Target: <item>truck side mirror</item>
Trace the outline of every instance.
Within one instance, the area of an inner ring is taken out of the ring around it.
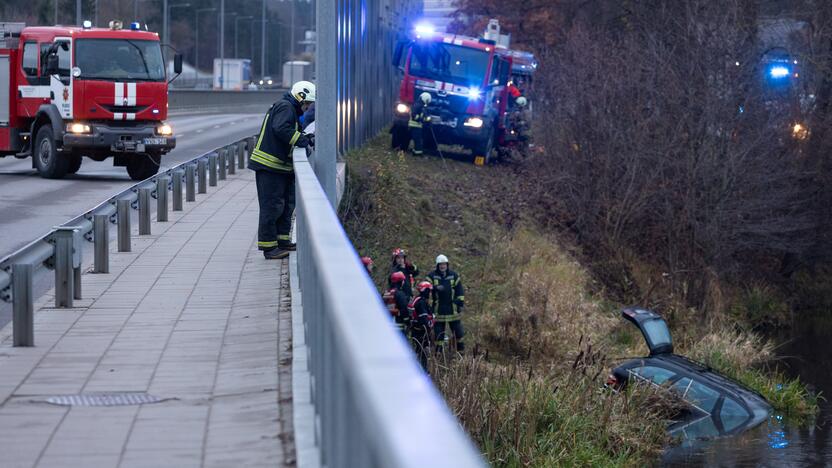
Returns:
[[[181,54],[175,54],[174,57],[174,63],[173,65],[175,74],[181,74],[183,69],[183,55]]]
[[[45,72],[46,75],[53,75],[58,74],[59,70],[59,59],[58,55],[54,53],[50,53],[47,57]]]

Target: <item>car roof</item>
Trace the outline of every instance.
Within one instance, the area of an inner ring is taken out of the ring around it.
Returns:
[[[628,361],[618,366],[617,369],[629,370],[636,367],[647,366],[655,366],[668,369],[683,377],[692,378],[731,396],[748,404],[753,404],[770,410],[770,406],[762,395],[757,392],[703,364],[676,354],[662,354]]]

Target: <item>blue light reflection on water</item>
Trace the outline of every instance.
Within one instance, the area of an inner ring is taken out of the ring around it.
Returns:
[[[768,446],[773,449],[786,449],[789,445],[789,441],[783,426],[783,417],[780,415],[775,415],[770,417],[768,423]],[[778,387],[782,387],[782,385],[778,385]]]

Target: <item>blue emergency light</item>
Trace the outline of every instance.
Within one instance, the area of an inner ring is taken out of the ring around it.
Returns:
[[[469,99],[474,100],[478,100],[481,96],[481,90],[477,87],[471,87],[470,89],[469,87],[468,95]]]
[[[141,24],[138,22],[132,22],[130,25],[130,29],[136,31],[140,30],[141,28]]]
[[[788,67],[781,65],[773,65],[769,70],[769,74],[770,78],[775,79],[780,79],[788,77],[790,74],[790,70]]]

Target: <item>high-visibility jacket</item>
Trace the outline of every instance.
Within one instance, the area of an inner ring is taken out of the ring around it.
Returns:
[[[295,146],[306,147],[309,143],[308,137],[301,132],[299,124],[299,117],[302,113],[301,104],[291,94],[287,93],[284,97],[273,105],[264,117],[256,143],[249,156],[249,168],[255,170],[267,170],[275,172],[293,172],[292,152]]]
[[[464,306],[464,289],[460,275],[449,269],[443,274],[438,269],[428,274],[428,280],[433,284],[433,304],[436,321],[447,322],[459,320],[460,309]]]
[[[409,122],[409,127],[422,128],[422,123],[430,120],[427,113],[428,107],[421,100],[417,100],[413,105],[411,109],[411,114]]]

